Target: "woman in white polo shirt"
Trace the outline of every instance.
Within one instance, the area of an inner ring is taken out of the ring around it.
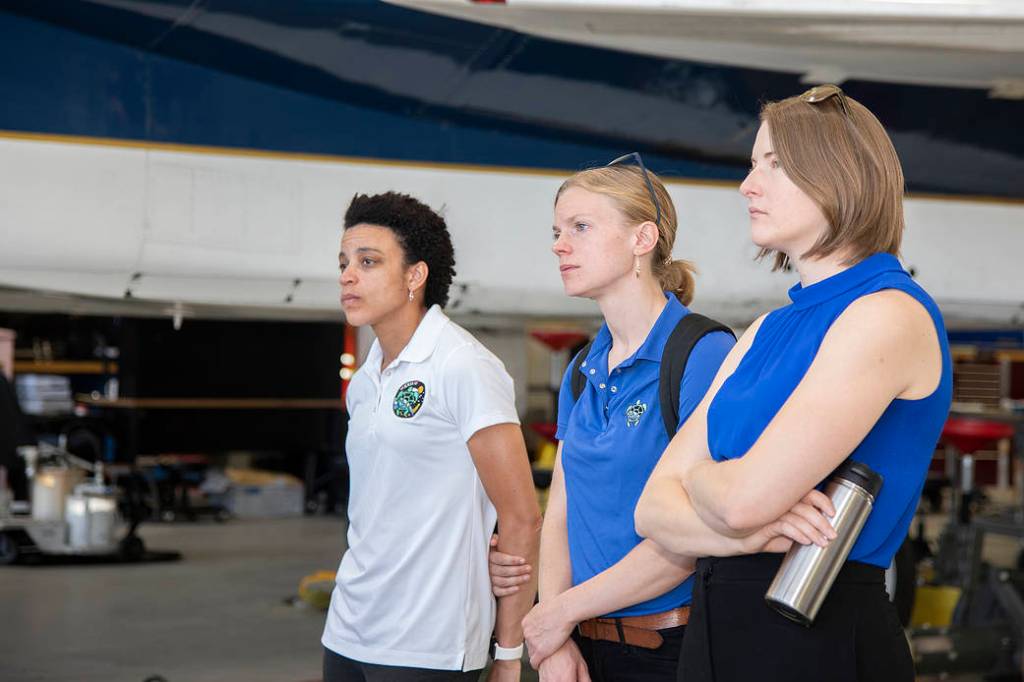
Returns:
[[[346,404],[350,418],[346,447],[351,476],[348,549],[341,561],[323,636],[325,682],[373,682],[475,679],[486,663],[493,633],[495,662],[487,679],[497,682],[519,680],[522,638],[521,621],[533,603],[533,588],[499,599],[496,608],[490,589],[487,560],[488,541],[496,522],[500,523],[502,550],[536,561],[540,517],[514,402],[513,383],[499,359],[442,313],[454,273],[453,247],[443,217],[409,196],[391,192],[374,196],[356,195],[346,213],[339,257],[342,304],[349,325],[371,325],[377,338],[349,387]]]

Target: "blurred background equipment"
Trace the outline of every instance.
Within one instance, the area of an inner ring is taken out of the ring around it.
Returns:
[[[104,464],[85,461],[61,448],[43,442],[35,446],[21,446],[18,453],[24,458],[31,489],[31,502],[27,514],[0,513],[0,564],[11,564],[20,560],[38,564],[41,559],[72,557],[114,561],[171,560],[181,557],[177,552],[148,552],[136,531],[146,512],[139,508],[137,499],[123,494],[107,483]]]

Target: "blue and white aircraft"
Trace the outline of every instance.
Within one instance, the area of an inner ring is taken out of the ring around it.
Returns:
[[[896,143],[907,175],[905,262],[936,297],[951,323],[1017,324],[1024,310],[1024,6],[1012,0],[517,0],[478,2],[463,0],[66,0],[0,0],[0,307],[133,314],[266,316],[283,319],[339,318],[336,256],[341,216],[353,193],[392,190],[410,192],[445,212],[456,240],[459,291],[450,306],[456,315],[541,318],[594,315],[594,305],[565,297],[549,246],[553,193],[567,174],[635,150],[668,181],[682,221],[675,255],[698,263],[697,310],[740,325],[784,301],[793,276],[754,262],[744,201],[736,190],[746,168],[761,102],[797,93],[818,82],[836,82],[877,113]]]

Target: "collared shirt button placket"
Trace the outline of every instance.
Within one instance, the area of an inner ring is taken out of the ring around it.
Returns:
[[[385,381],[387,377],[387,373],[386,372],[381,376],[381,380],[378,386],[378,393],[376,406],[374,410],[374,414],[377,414],[379,411],[383,401],[384,389]]]
[[[370,420],[369,433],[372,437],[376,435],[378,415],[383,395],[383,381],[381,380],[376,387],[377,393],[377,397]]]
[[[390,378],[391,370],[389,367],[382,372],[378,386],[378,394],[376,404],[374,408],[373,418],[371,422],[371,433],[375,435],[377,424],[377,420],[384,397],[386,379]]]

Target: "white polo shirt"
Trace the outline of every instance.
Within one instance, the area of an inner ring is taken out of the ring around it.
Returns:
[[[338,570],[322,641],[324,647],[349,658],[368,663],[448,670],[474,670],[485,666],[496,612],[487,569],[488,542],[496,522],[496,511],[486,495],[466,443],[479,430],[499,423],[518,423],[512,380],[500,360],[435,306],[431,307],[400,356],[381,373],[382,350],[375,340],[364,364],[354,375],[346,397],[350,419],[346,445],[350,476],[348,547]]]

